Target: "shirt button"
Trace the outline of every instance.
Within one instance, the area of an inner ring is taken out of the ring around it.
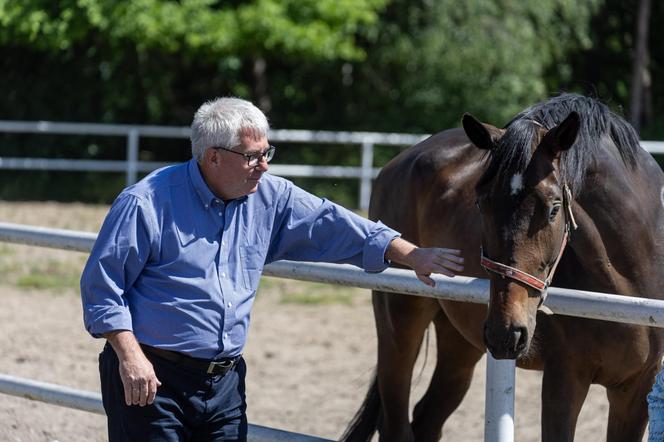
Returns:
[[[228,333],[224,333],[223,337],[225,338],[223,339],[228,339]]]
[[[222,272],[221,276],[225,278],[226,276],[225,272]]]
[[[228,302],[227,306],[229,307],[227,308],[231,308],[232,307],[232,303],[230,302]]]
[[[217,213],[219,214],[217,215],[222,216],[222,212],[221,211]]]
[[[222,241],[222,245],[226,245],[226,243],[223,239]]]

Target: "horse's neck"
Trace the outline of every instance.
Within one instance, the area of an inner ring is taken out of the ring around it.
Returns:
[[[579,228],[573,232],[570,246],[574,251],[575,258],[585,271],[582,276],[577,270],[569,270],[570,278],[585,278],[587,282],[611,292],[628,295],[658,296],[664,284],[664,277],[660,276],[661,267],[664,263],[664,213],[660,196],[660,188],[635,188],[631,179],[608,175],[612,182],[602,183],[593,182],[593,186],[587,186],[574,203],[573,210]]]

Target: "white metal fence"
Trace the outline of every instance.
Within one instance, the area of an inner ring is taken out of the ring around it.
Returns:
[[[111,136],[126,138],[126,161],[8,157],[0,157],[0,169],[119,172],[125,172],[127,185],[134,183],[139,172],[148,172],[169,164],[164,162],[148,162],[139,160],[139,145],[141,137],[176,138],[189,138],[190,127],[102,124],[78,123],[65,123],[42,121],[16,121],[0,120],[0,133],[24,133]],[[364,132],[344,132],[293,130],[271,130],[269,134],[271,141],[279,142],[348,145],[359,145],[361,149],[361,165],[357,167],[340,166],[292,165],[273,164],[270,168],[271,172],[277,175],[293,177],[340,178],[360,179],[359,207],[364,210],[368,208],[372,181],[380,170],[374,166],[374,145],[401,146],[414,145],[428,135]]]
[[[168,164],[164,162],[139,161],[140,137],[174,138],[189,138],[190,127],[77,123],[38,121],[20,121],[0,120],[0,133],[26,133],[76,135],[90,135],[124,137],[126,141],[126,161],[40,158],[12,157],[0,157],[0,169],[78,171],[125,172],[127,185],[134,183],[139,172],[148,172]],[[417,143],[429,135],[423,134],[381,133],[371,132],[347,132],[292,130],[271,130],[269,136],[272,141],[294,143],[309,143],[345,145],[358,145],[361,149],[361,163],[360,167],[301,165],[271,165],[270,169],[273,174],[289,177],[345,178],[360,179],[359,198],[359,207],[364,210],[368,209],[372,182],[380,169],[374,166],[374,149],[375,145],[400,146],[407,146]],[[652,153],[664,154],[664,142],[642,141],[642,147]]]
[[[370,274],[350,265],[300,263],[281,261],[266,266],[263,274],[270,276],[334,284],[475,303],[487,303],[489,299],[489,280],[464,277],[447,278],[436,275],[436,287],[424,286],[409,270],[389,269],[380,274]],[[555,313],[618,322],[660,327],[664,327],[664,301],[551,287],[545,304]],[[514,438],[514,419],[515,365],[513,360],[497,361],[487,354],[487,381],[485,403],[485,442],[512,442]],[[62,387],[4,375],[0,375],[0,392],[95,412],[103,412],[99,396],[95,393],[66,389],[63,393]],[[97,236],[91,233],[0,223],[0,241],[78,251],[89,252]],[[320,439],[258,427],[250,426],[250,441],[287,440],[312,442]]]

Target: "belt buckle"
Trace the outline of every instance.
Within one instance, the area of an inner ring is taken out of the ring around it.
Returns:
[[[220,367],[223,369],[225,369],[224,373],[229,370],[232,366],[234,362],[233,360],[227,360],[223,361],[211,361],[208,367],[207,372],[209,374],[214,374],[214,371],[216,367]]]

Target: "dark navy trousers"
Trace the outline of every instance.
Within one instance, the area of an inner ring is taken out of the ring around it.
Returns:
[[[146,355],[153,365],[157,378],[163,383],[157,390],[157,394],[153,404],[142,407],[138,405],[126,406],[123,386],[119,373],[119,362],[116,354],[110,344],[106,344],[99,358],[99,364],[103,404],[108,418],[108,434],[110,442],[138,442],[167,441],[171,442],[236,441],[247,441],[247,427],[245,387],[246,365],[242,358],[233,368],[223,376],[211,376],[177,364],[150,354]]]

